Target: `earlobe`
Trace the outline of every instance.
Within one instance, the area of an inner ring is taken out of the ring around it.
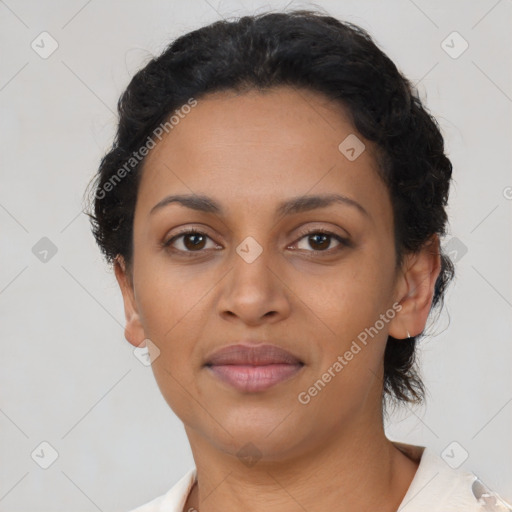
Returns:
[[[125,327],[125,337],[128,342],[137,347],[146,339],[146,337],[139,315],[137,305],[135,300],[133,280],[131,275],[122,256],[118,255],[115,259],[114,264],[114,272],[122,294],[124,306],[126,324]]]
[[[438,234],[434,234],[428,242],[417,252],[406,257],[399,277],[398,290],[398,302],[403,307],[390,324],[389,334],[396,339],[403,339],[409,336],[416,336],[423,332],[431,306],[434,294],[435,284],[441,269]]]

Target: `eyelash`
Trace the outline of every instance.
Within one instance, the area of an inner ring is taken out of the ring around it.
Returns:
[[[324,230],[316,228],[305,232],[302,232],[297,240],[297,242],[308,236],[315,234],[327,235],[337,240],[340,244],[339,246],[325,250],[315,250],[307,251],[315,254],[316,255],[330,254],[345,247],[349,247],[351,245],[349,240],[328,230]],[[201,235],[211,239],[207,234],[197,229],[191,228],[187,228],[162,243],[162,247],[176,253],[180,253],[188,257],[192,257],[205,251],[204,250],[192,251],[171,248],[172,243],[181,237],[191,234]]]

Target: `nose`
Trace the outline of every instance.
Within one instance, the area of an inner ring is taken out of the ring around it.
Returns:
[[[276,258],[272,258],[268,250],[263,250],[259,256],[252,261],[241,256],[237,253],[234,254],[232,268],[225,277],[218,305],[219,314],[229,321],[240,321],[248,325],[255,326],[267,322],[277,322],[287,317],[290,312],[290,288],[276,262]]]

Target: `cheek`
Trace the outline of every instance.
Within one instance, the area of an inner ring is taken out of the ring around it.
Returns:
[[[141,320],[146,331],[166,344],[169,337],[171,339],[181,323],[189,324],[199,312],[208,292],[216,282],[205,273],[201,273],[189,266],[172,264],[161,255],[144,260],[140,258],[141,263],[139,268],[135,270],[137,279],[136,286],[137,294],[136,294]]]
[[[333,400],[343,396],[346,403],[359,402],[359,396],[372,385],[374,377],[379,371],[387,338],[388,324],[393,316],[387,315],[388,323],[382,321],[380,315],[386,313],[390,283],[389,278],[389,269],[372,253],[360,253],[360,254],[321,278],[308,276],[297,278],[294,290],[307,307],[302,308],[307,317],[308,331],[311,337],[310,342],[316,345],[315,355],[312,368],[315,378],[321,378],[323,373],[329,370],[336,375],[328,386],[332,391],[323,398],[325,399],[333,392]]]
[[[141,322],[146,335],[158,348],[159,352],[152,365],[155,377],[166,399],[170,396],[179,396],[179,389],[193,385],[195,365],[199,364],[194,346],[201,337],[201,326],[205,324],[204,317],[208,301],[208,290],[212,288],[201,278],[185,277],[183,272],[163,273],[159,272],[153,267],[153,272],[145,271],[141,273],[136,294]]]
[[[374,323],[379,316],[389,294],[389,281],[386,276],[389,275],[389,269],[386,271],[374,260],[362,254],[354,257],[339,267],[333,268],[322,276],[310,276],[303,274],[295,276],[292,289],[301,304],[307,306],[305,310],[319,326],[323,325],[325,332],[336,338],[345,340],[359,331]]]
[[[151,365],[154,376],[162,395],[170,407],[179,417],[186,418],[190,411],[190,395],[197,395],[195,380],[195,368],[199,363],[194,346],[201,337],[201,325],[205,324],[201,319],[204,314],[206,289],[203,280],[183,280],[176,274],[174,280],[170,276],[163,279],[161,273],[156,279],[153,275],[146,275],[139,288],[138,299],[141,321],[146,334],[158,348],[158,353]]]

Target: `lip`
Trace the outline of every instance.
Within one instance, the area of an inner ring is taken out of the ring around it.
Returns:
[[[303,368],[304,364],[299,358],[282,348],[271,344],[255,344],[240,343],[231,345],[218,350],[208,357],[205,366],[212,375],[242,392],[260,392],[270,388],[293,377]]]

